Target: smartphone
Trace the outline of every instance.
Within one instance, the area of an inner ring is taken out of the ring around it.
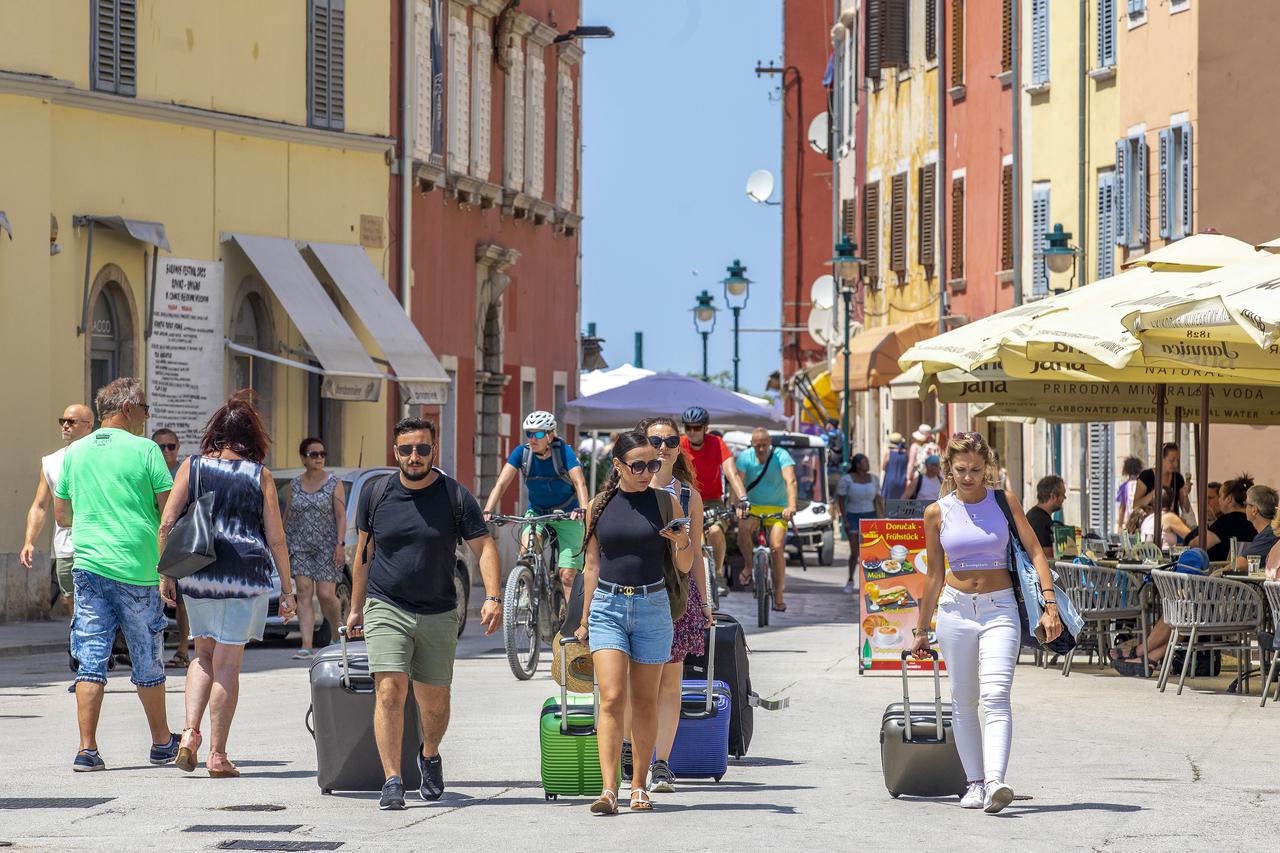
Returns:
[[[681,528],[689,525],[690,521],[690,517],[683,517],[681,518],[675,518],[662,529],[665,531],[680,532]]]

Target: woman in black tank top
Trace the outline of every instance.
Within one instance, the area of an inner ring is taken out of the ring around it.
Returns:
[[[675,531],[664,529],[661,501],[670,501],[670,518],[681,518],[677,498],[649,486],[661,464],[644,434],[632,431],[619,436],[613,447],[613,467],[606,486],[590,506],[585,539],[584,608],[577,639],[590,644],[600,696],[600,712],[597,724],[599,755],[605,785],[601,796],[591,807],[593,813],[612,814],[617,812],[617,794],[624,711],[629,693],[635,754],[646,758],[653,753],[656,738],[658,689],[663,666],[670,656],[674,624],[665,583],[665,561],[669,552],[677,570],[687,574],[692,566],[694,553],[687,523]],[[635,811],[652,809],[647,786],[648,760],[633,761],[631,806]]]

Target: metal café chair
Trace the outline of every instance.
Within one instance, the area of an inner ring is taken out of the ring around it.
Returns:
[[[1117,632],[1116,622],[1123,620],[1136,620],[1142,635],[1144,668],[1147,663],[1145,644],[1148,628],[1142,581],[1138,576],[1114,569],[1059,561],[1055,566],[1063,589],[1070,597],[1096,642],[1100,665],[1105,665],[1112,638]],[[1063,668],[1063,676],[1069,677],[1076,652],[1083,646],[1086,638],[1082,637],[1075,648],[1067,655]]]
[[[1261,706],[1265,707],[1268,690],[1272,682],[1276,680],[1278,665],[1280,665],[1280,581],[1264,581],[1263,586],[1267,601],[1271,612],[1273,636],[1271,642],[1271,663],[1261,690]],[[1280,684],[1276,684],[1276,700],[1280,702]]]
[[[1249,585],[1241,582],[1195,574],[1154,570],[1151,574],[1161,597],[1162,615],[1171,630],[1171,637],[1165,654],[1158,687],[1162,693],[1166,688],[1172,666],[1172,660],[1180,642],[1185,642],[1184,657],[1177,694],[1181,694],[1195,650],[1229,650],[1237,652],[1244,681],[1244,691],[1248,692],[1248,671],[1252,648],[1250,635],[1258,633],[1261,628],[1263,605],[1261,593]],[[1211,639],[1203,640],[1201,635],[1209,635]]]

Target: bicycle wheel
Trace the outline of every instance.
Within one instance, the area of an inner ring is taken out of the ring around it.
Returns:
[[[758,627],[767,627],[769,620],[769,610],[771,597],[770,590],[770,556],[767,550],[758,550],[754,553],[753,562],[753,577],[757,602]]]
[[[537,631],[537,618],[533,571],[527,563],[519,562],[509,576],[505,588],[503,605],[504,611],[503,626],[504,644],[509,664],[514,675],[520,680],[529,680],[537,670],[541,645]]]

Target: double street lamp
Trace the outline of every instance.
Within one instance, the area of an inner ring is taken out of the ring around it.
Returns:
[[[726,269],[729,275],[722,282],[724,289],[725,300],[733,315],[733,391],[739,392],[739,343],[740,313],[746,306],[749,296],[749,286],[751,282],[745,275],[747,268],[737,258]]]
[[[850,434],[850,394],[849,383],[850,331],[854,290],[853,286],[858,276],[863,260],[857,256],[857,245],[851,241],[848,235],[843,235],[840,240],[834,247],[834,255],[830,261],[843,303],[844,310],[843,357],[843,399],[842,428],[843,446],[847,448]]]
[[[714,331],[718,309],[713,304],[713,296],[704,289],[696,298],[696,304],[692,310],[694,321],[695,329],[702,339],[702,381],[708,381],[708,337]]]

